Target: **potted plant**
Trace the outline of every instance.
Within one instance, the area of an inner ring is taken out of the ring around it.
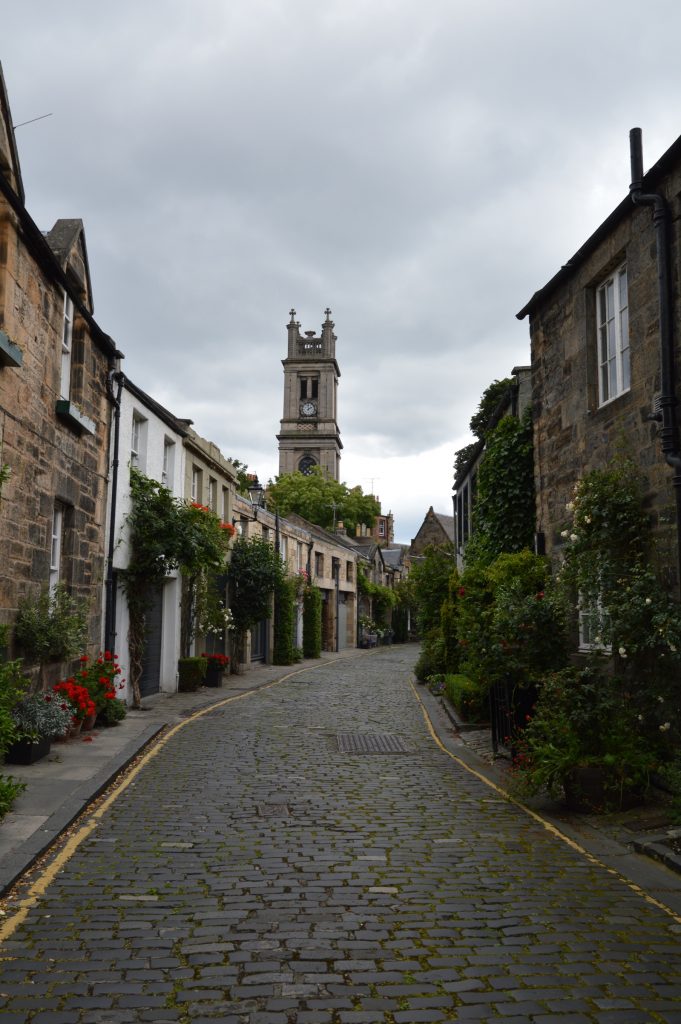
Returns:
[[[77,683],[87,689],[94,706],[94,717],[90,717],[93,726],[97,722],[102,725],[112,725],[123,719],[127,712],[126,704],[116,695],[118,691],[124,689],[124,680],[118,682],[121,671],[116,654],[109,651],[99,652],[98,658],[91,658],[85,654],[80,656],[80,668],[76,675]],[[87,728],[90,722],[87,715],[82,728]]]
[[[207,660],[202,657],[186,657],[178,659],[178,692],[195,692],[202,685],[207,669]]]
[[[201,656],[208,662],[204,679],[204,685],[208,687],[221,687],[223,674],[228,668],[230,660],[228,656],[222,653],[205,653]]]
[[[84,719],[96,711],[95,705],[87,688],[77,683],[73,676],[54,685],[53,693],[62,698],[68,705],[71,711],[72,719],[72,731],[74,735],[80,731]]]
[[[36,599],[28,598],[21,602],[14,627],[15,639],[29,662],[38,665],[40,686],[44,689],[45,679],[45,667],[49,663],[70,661],[84,645],[87,639],[87,605],[85,601],[73,598],[63,585],[59,584],[51,591],[45,588]]]
[[[68,703],[49,693],[40,692],[23,697],[12,711],[15,728],[15,740],[5,752],[5,759],[8,763],[29,765],[37,761],[49,754],[52,739],[67,734],[72,724],[72,709]]]

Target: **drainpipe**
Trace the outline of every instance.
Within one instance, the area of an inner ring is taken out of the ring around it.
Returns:
[[[113,562],[115,546],[116,513],[119,457],[121,395],[125,379],[121,371],[112,371],[107,379],[107,394],[113,406],[113,452],[110,491],[110,511],[109,534],[105,588],[105,621],[104,642],[105,650],[113,652],[115,648],[116,633],[115,626],[115,603]],[[114,382],[118,387],[114,393]]]
[[[657,193],[647,194],[643,192],[642,132],[640,128],[633,128],[630,132],[631,175],[630,194],[634,205],[652,206],[656,243],[659,317],[660,384],[660,412],[652,417],[662,423],[659,432],[662,451],[667,463],[674,471],[673,480],[676,508],[677,547],[677,586],[681,591],[681,453],[679,449],[676,410],[677,402],[674,379],[674,346],[670,270],[669,219],[667,206],[663,196]]]

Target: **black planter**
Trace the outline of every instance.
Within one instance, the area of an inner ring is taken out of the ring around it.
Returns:
[[[209,661],[205,676],[203,682],[206,687],[219,688],[222,684],[223,670],[219,665],[213,664]]]
[[[49,754],[51,746],[50,738],[42,737],[35,741],[23,739],[17,741],[10,746],[5,753],[5,762],[9,764],[29,765],[38,761]]]

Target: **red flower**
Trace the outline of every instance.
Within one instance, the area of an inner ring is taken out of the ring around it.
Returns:
[[[109,661],[113,658],[110,651],[106,651],[105,650],[104,655],[105,660]]]
[[[90,658],[86,655],[82,655],[79,659],[81,663],[86,663],[89,659]]]
[[[458,595],[461,597],[465,596],[465,589],[464,587],[460,587],[458,590]]]

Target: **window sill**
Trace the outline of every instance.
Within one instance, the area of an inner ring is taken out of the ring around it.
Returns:
[[[23,354],[20,348],[12,342],[6,333],[0,330],[0,367],[10,367],[17,368],[22,366],[23,362]]]
[[[56,414],[67,424],[79,434],[88,434],[94,436],[96,432],[96,424],[86,416],[74,405],[67,399],[61,399],[56,401]]]

